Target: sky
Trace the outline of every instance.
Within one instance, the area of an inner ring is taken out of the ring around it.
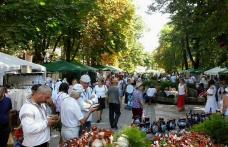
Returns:
[[[158,12],[154,12],[151,14],[146,13],[147,9],[148,11],[148,6],[154,1],[152,0],[134,0],[134,3],[136,7],[136,11],[137,15],[141,16],[144,22],[145,28],[145,30],[142,37],[140,38],[140,42],[141,42],[145,50],[150,52],[156,49],[159,45],[159,33],[163,27],[169,20],[169,15],[167,14],[162,14]]]

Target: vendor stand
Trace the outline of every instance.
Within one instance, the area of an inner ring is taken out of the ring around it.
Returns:
[[[62,60],[57,60],[59,61],[55,61],[48,63],[42,65],[47,68],[47,72],[51,74],[52,75],[58,73],[60,73],[60,77],[62,78],[66,78],[67,77],[70,82],[73,78],[79,79],[81,75],[86,74],[90,75],[92,82],[94,82],[96,78],[96,70],[98,69],[76,62],[69,62]],[[52,78],[54,77],[52,76],[51,76]]]
[[[43,84],[45,83],[46,75],[46,68],[43,66],[24,60],[18,58],[4,53],[0,52],[0,81],[0,85],[6,86],[10,88],[8,93],[11,99],[13,99],[11,103],[14,103],[14,98],[12,97],[17,96],[18,98],[15,98],[15,102],[18,105],[19,93],[22,91],[26,90],[26,94],[34,84]],[[20,106],[14,107],[14,105],[13,104],[13,109],[18,110],[20,109]],[[20,95],[20,100],[21,98],[25,96],[21,96]]]
[[[43,84],[45,83],[46,75],[46,68],[43,66],[24,60],[18,58],[4,53],[0,52],[0,85],[7,86],[8,90],[7,94],[11,100],[12,104],[11,129],[17,127],[20,123],[19,124],[18,114],[20,109],[25,102],[26,99],[31,96],[31,92],[30,88],[35,84]]]
[[[219,75],[223,75],[228,77],[228,69],[227,69],[225,70],[224,70],[218,73]]]
[[[10,79],[13,78],[17,77],[17,83],[21,85],[24,80],[26,80],[25,75],[27,76],[31,76],[30,75],[36,79],[36,80],[30,78],[28,79],[33,80],[33,83],[27,83],[27,84],[24,82],[25,85],[32,84],[44,83],[45,81],[46,73],[46,69],[45,67],[28,61],[20,59],[16,57],[0,52],[0,85],[9,85],[13,84],[15,87],[16,89],[17,84],[15,84],[13,80]],[[21,81],[19,81],[18,77],[22,77],[24,78],[21,78]],[[12,81],[12,83],[6,83],[10,81]],[[37,79],[36,75],[39,77],[37,81]],[[29,82],[31,82],[30,80]]]
[[[211,69],[210,69],[204,72],[204,74],[212,76],[218,76],[220,72],[227,70],[227,68],[216,67]]]

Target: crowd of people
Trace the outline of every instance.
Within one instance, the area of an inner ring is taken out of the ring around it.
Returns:
[[[224,106],[227,107],[226,97],[227,95],[227,90],[226,90],[228,82],[227,81],[227,77],[223,76],[217,77],[219,76],[208,76],[203,74],[199,76],[197,78],[193,75],[191,75],[187,78],[180,74],[180,75],[173,73],[174,74],[161,76],[159,79],[161,81],[169,81],[173,83],[175,83],[179,80],[178,88],[177,93],[178,93],[178,97],[177,106],[179,111],[185,110],[184,109],[184,107],[185,97],[189,95],[189,91],[188,89],[190,88],[197,91],[197,97],[205,97],[206,99],[205,110],[204,108],[205,113],[214,113],[217,111],[222,111],[224,114]]]
[[[54,81],[47,77],[47,82],[44,86],[39,84],[32,87],[32,93],[20,109],[19,116],[21,123],[21,127],[23,131],[23,146],[28,146],[47,147],[50,139],[50,128],[57,127],[60,129],[61,135],[61,141],[66,141],[78,137],[91,129],[91,122],[101,123],[102,119],[102,112],[108,105],[109,111],[109,116],[110,128],[114,130],[118,130],[118,121],[121,114],[121,106],[123,101],[125,104],[125,109],[128,109],[132,111],[132,118],[134,119],[138,118],[142,120],[145,104],[146,103],[150,104],[157,95],[157,90],[155,85],[150,85],[145,90],[144,80],[141,75],[132,76],[125,74],[110,74],[106,76],[99,75],[95,83],[91,83],[91,79],[89,75],[82,75],[79,80],[73,79],[70,85],[66,79]],[[220,106],[222,113],[226,116],[228,116],[228,88],[225,81],[221,79],[220,85],[216,87],[216,81],[212,79],[208,82],[205,94],[207,95],[207,101],[205,107],[205,112],[210,113],[214,113]],[[9,115],[12,105],[10,100],[7,96],[7,92],[4,87],[0,87],[0,147],[6,147],[10,132],[9,119]],[[172,75],[169,79],[163,77],[162,80],[169,80],[173,82],[179,81],[178,88],[178,96],[177,107],[179,111],[184,111],[185,98],[188,94],[188,90],[186,82],[183,78]],[[216,92],[219,96],[218,101],[216,101]],[[191,77],[192,81],[195,81],[195,78]]]
[[[99,77],[96,84],[92,84],[89,75],[82,75],[79,81],[74,79],[70,86],[66,79],[62,80],[58,80],[54,83],[50,82],[50,78],[47,78],[47,83],[44,85],[38,84],[31,87],[32,94],[26,100],[26,101],[20,109],[19,116],[20,122],[20,126],[23,131],[23,139],[22,146],[36,146],[43,147],[48,146],[48,142],[50,139],[50,128],[55,127],[59,127],[61,131],[61,141],[66,141],[80,136],[85,131],[89,131],[91,127],[92,113],[96,114],[96,122],[99,123],[102,119],[102,112],[108,103],[110,125],[111,129],[118,129],[118,120],[121,114],[120,107],[122,99],[121,99],[125,92],[124,80],[122,76],[112,76],[105,79]],[[3,147],[7,146],[7,142],[11,131],[9,124],[10,119],[9,114],[12,107],[11,100],[7,96],[7,90],[3,87],[0,88],[0,104],[1,108],[0,115],[0,146]]]

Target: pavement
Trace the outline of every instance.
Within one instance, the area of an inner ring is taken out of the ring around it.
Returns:
[[[196,105],[186,105],[185,107],[185,111],[179,112],[178,111],[176,105],[172,105],[156,104],[152,104],[150,105],[146,105],[145,108],[145,112],[147,116],[148,117],[149,117],[151,122],[154,121],[158,120],[160,118],[164,118],[164,120],[172,119],[176,119],[181,118],[186,116],[186,112],[187,113],[191,110],[193,110],[195,112],[202,112],[204,108],[204,106]],[[132,114],[131,110],[127,110],[123,108],[124,106],[121,109],[121,115],[119,119],[118,126],[120,129],[124,127],[125,126],[129,126],[132,122]],[[95,125],[100,128],[110,128],[109,121],[109,111],[107,107],[106,109],[104,109],[102,116],[102,121],[99,123],[92,123]]]

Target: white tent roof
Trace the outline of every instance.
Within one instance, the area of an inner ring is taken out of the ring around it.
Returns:
[[[214,67],[216,68],[213,68],[204,72],[205,74],[210,75],[218,75],[219,72],[226,70],[226,68]]]
[[[2,72],[2,73],[6,71],[16,70],[20,69],[20,66],[23,65],[27,65],[33,67],[31,68],[39,71],[46,71],[46,68],[45,67],[31,62],[24,60],[18,58],[4,53],[0,52],[0,72]]]

